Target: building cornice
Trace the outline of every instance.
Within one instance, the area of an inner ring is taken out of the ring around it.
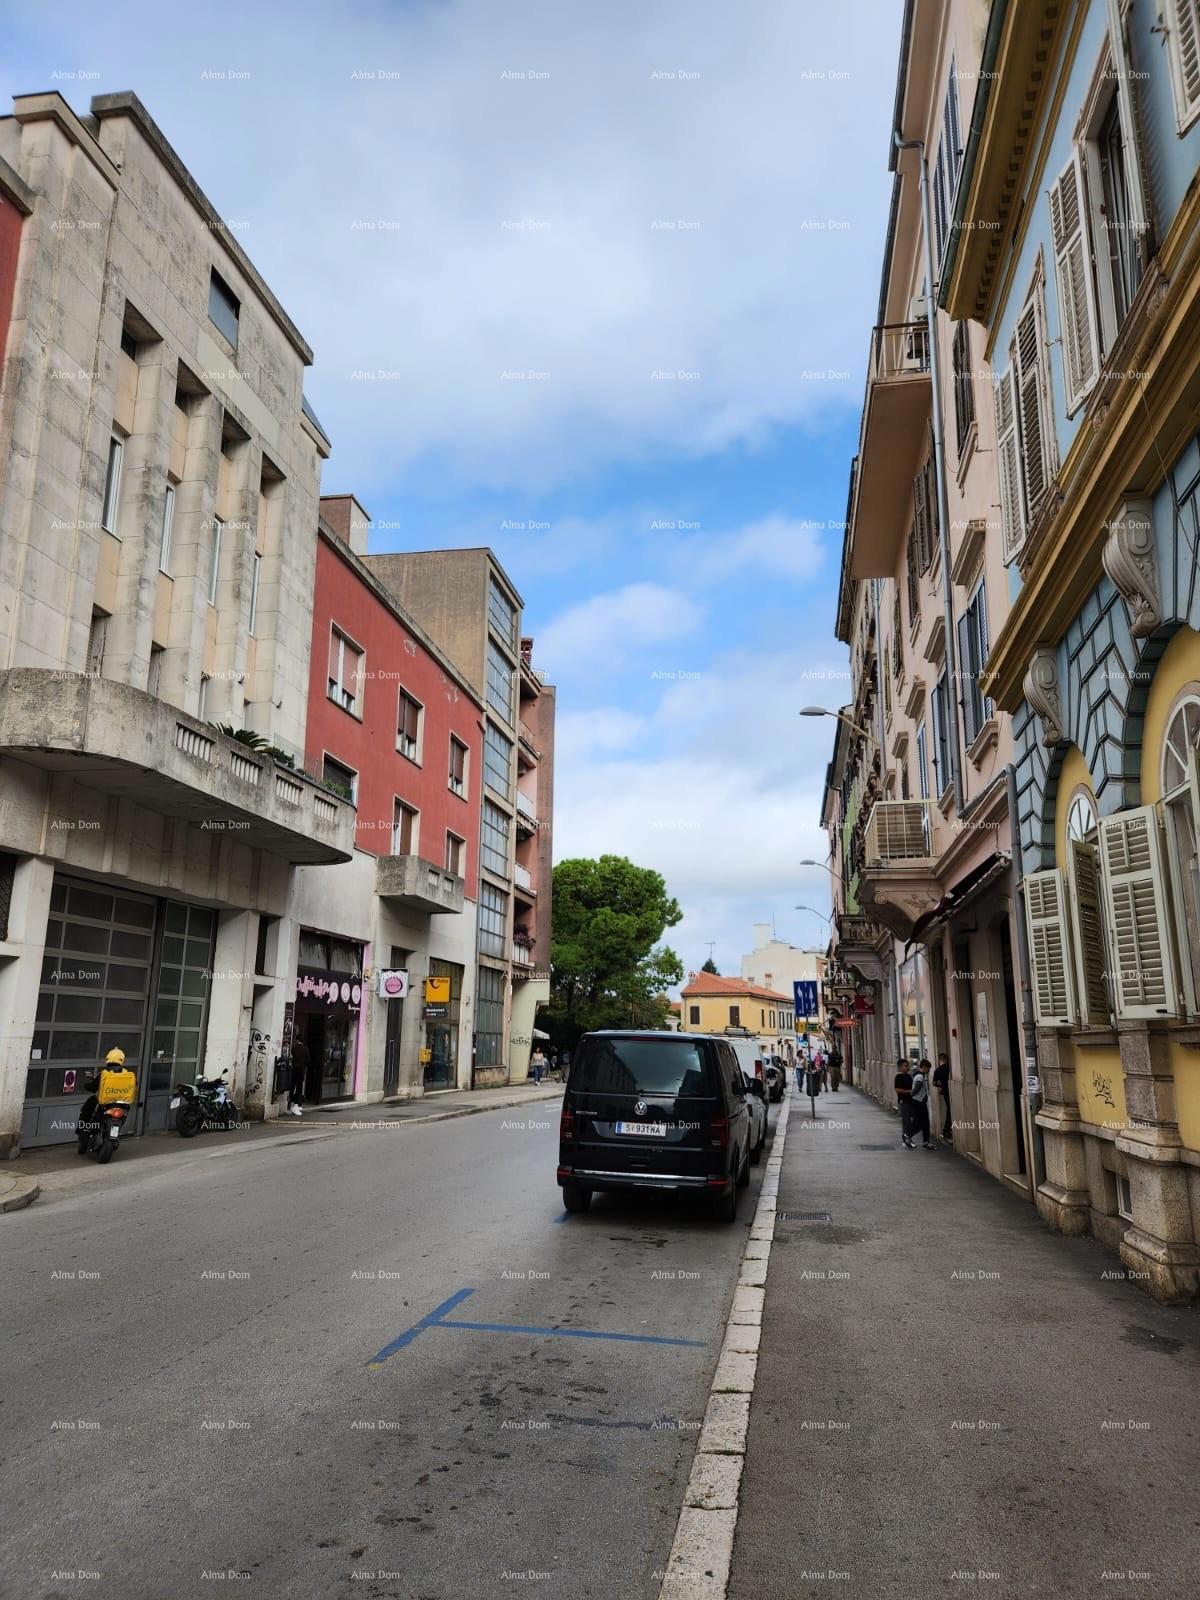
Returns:
[[[92,133],[81,121],[57,90],[13,97],[13,119],[22,124],[44,121],[53,121],[66,138],[82,152],[106,181],[115,189],[119,186],[120,169],[102,148]]]
[[[1022,683],[1031,657],[1038,646],[1054,646],[1103,573],[1102,556],[1113,513],[1128,497],[1150,495],[1163,481],[1163,463],[1173,461],[1195,432],[1200,399],[1200,185],[1194,184],[1146,275],[1126,329],[1106,360],[1116,372],[1137,372],[1137,378],[1111,377],[1094,391],[1052,491],[1054,497],[1028,560],[1025,582],[992,649],[987,665],[995,701],[1005,711],[1016,711],[1023,696]]]

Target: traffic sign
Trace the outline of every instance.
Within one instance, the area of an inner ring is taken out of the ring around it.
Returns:
[[[795,1016],[799,1019],[818,1016],[817,982],[813,980],[797,980],[793,982]]]

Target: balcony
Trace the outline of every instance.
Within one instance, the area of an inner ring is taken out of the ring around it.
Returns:
[[[843,913],[836,917],[837,940],[836,953],[838,961],[849,971],[851,998],[856,990],[855,977],[874,982],[881,981],[883,976],[882,955],[891,940],[890,931],[882,924],[862,915]]]
[[[291,770],[151,695],[115,680],[50,669],[21,668],[0,672],[0,753],[52,773],[61,773],[83,787],[129,801],[159,815],[182,818],[211,833],[229,833],[238,844],[266,851],[290,863],[329,864],[352,860],[356,815],[354,805],[333,797],[302,772]]]
[[[865,828],[859,898],[864,912],[898,938],[908,939],[920,918],[940,902],[942,891],[937,877],[933,829],[933,802],[925,800],[876,801]]]
[[[878,326],[873,330],[866,393],[860,431],[858,463],[850,522],[850,575],[855,578],[892,576],[907,523],[912,486],[925,446],[932,400],[927,325],[922,321]]]
[[[537,891],[533,885],[532,876],[529,869],[516,862],[513,869],[513,881],[515,888],[529,900],[536,900]]]
[[[448,914],[461,913],[464,906],[465,879],[415,855],[392,855],[378,858],[376,874],[376,892],[381,898],[425,914]]]
[[[518,743],[517,748],[518,770],[524,772],[531,770],[540,761],[541,753],[536,746],[528,729],[524,723],[520,723],[518,731]]]
[[[514,943],[511,948],[511,959],[514,967],[524,970],[531,970],[534,964],[532,947],[522,944]]]
[[[519,790],[516,793],[516,824],[519,837],[528,837],[537,831],[540,825],[537,815],[534,801]]]

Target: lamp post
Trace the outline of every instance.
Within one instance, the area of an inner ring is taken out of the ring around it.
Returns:
[[[873,746],[878,750],[879,744],[875,735],[857,724],[842,711],[816,706],[810,706],[799,709],[799,715],[807,717],[832,717],[842,722],[853,731],[869,742]]]

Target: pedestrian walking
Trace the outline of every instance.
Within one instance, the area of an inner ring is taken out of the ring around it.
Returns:
[[[912,1117],[910,1125],[910,1142],[917,1132],[921,1133],[924,1149],[932,1149],[929,1100],[931,1064],[926,1058],[921,1058],[912,1077],[911,1097]]]
[[[830,1052],[828,1060],[830,1085],[833,1092],[838,1092],[841,1083],[843,1059],[841,1053],[835,1046]]]
[[[534,1049],[530,1059],[530,1068],[536,1084],[540,1085],[542,1078],[542,1074],[546,1067],[546,1058],[539,1043]]]
[[[296,1034],[293,1039],[291,1053],[291,1073],[288,1104],[287,1110],[292,1115],[298,1117],[303,1115],[301,1105],[304,1095],[307,1076],[311,1060],[310,1052],[304,1038]]]
[[[943,1139],[950,1140],[952,1132],[952,1119],[949,1083],[950,1079],[950,1064],[948,1054],[944,1051],[939,1053],[938,1064],[932,1075],[932,1082],[938,1089],[942,1099],[944,1113],[942,1133]]]
[[[898,1110],[900,1115],[903,1145],[907,1148],[912,1148],[912,1096],[913,1077],[909,1069],[909,1063],[905,1057],[899,1057],[894,1083]]]

